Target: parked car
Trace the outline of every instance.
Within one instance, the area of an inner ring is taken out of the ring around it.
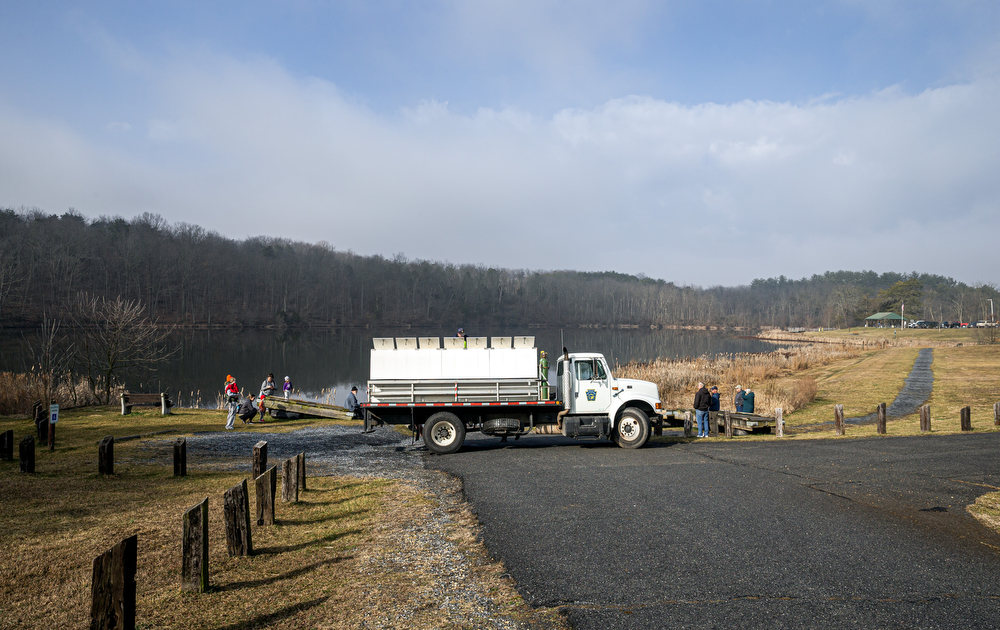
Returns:
[[[951,328],[952,326],[952,322],[947,321],[943,321],[940,327],[943,328]]]

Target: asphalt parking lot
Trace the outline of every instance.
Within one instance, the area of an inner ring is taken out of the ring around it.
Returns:
[[[496,439],[468,439],[461,453],[427,457],[427,465],[459,476],[482,525],[488,551],[505,563],[531,606],[561,606],[576,628],[1000,628],[1000,537],[977,522],[964,509],[980,495],[1000,487],[1000,434],[899,438],[673,444],[656,443],[632,452],[607,443],[536,437],[503,444]]]

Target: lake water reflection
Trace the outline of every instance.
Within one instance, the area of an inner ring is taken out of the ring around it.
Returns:
[[[182,406],[200,405],[214,407],[223,387],[226,374],[233,374],[244,391],[257,391],[262,380],[271,372],[279,386],[287,374],[302,397],[342,404],[352,383],[363,391],[367,378],[373,337],[453,336],[454,329],[394,329],[385,330],[365,329],[345,329],[333,331],[254,330],[232,331],[178,331],[171,336],[171,343],[180,347],[176,355],[154,373],[134,379],[127,386],[134,391],[168,391],[179,396]],[[653,360],[660,357],[675,358],[750,352],[766,352],[775,348],[772,344],[727,333],[683,330],[650,330],[564,329],[563,336],[570,351],[590,351],[603,353],[611,364]],[[559,328],[494,330],[479,331],[469,328],[469,336],[534,335],[536,347],[547,351],[552,358],[562,350]],[[0,369],[18,371],[25,369],[22,345],[9,337],[0,350]]]
[[[352,383],[363,391],[368,375],[372,337],[452,336],[453,330],[403,329],[377,330],[346,329],[335,331],[290,331],[248,330],[240,332],[218,331],[177,332],[174,342],[181,348],[170,363],[161,367],[142,387],[151,391],[160,389],[160,383],[172,392],[181,392],[182,404],[191,405],[191,392],[201,391],[201,404],[213,406],[227,374],[233,374],[243,389],[256,391],[266,374],[272,371],[279,386],[286,374],[304,397],[342,404]],[[566,346],[572,351],[602,352],[612,365],[634,360],[647,361],[662,357],[677,358],[691,356],[770,351],[775,347],[769,343],[715,331],[570,329],[563,331]],[[471,329],[466,331],[470,336],[534,335],[536,346],[553,356],[561,352],[560,329],[522,329],[479,332]]]

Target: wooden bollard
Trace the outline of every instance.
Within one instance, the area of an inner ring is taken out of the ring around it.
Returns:
[[[284,502],[298,502],[298,497],[297,474],[294,458],[284,460],[283,465],[282,488],[282,498]]]
[[[208,497],[199,504],[186,511],[183,516],[181,589],[186,591],[202,593],[207,591],[209,584],[209,577],[208,564],[209,559],[208,524]]]
[[[54,451],[55,441],[55,436],[56,424],[50,421],[46,424],[48,425],[47,436],[47,445],[49,451]]]
[[[137,534],[123,540],[95,559],[93,565],[91,617],[90,629],[95,630],[134,630],[135,626],[137,547]]]
[[[260,476],[255,479],[256,508],[257,526],[273,525],[275,521],[276,466],[272,466]]]
[[[114,436],[108,435],[102,438],[98,445],[98,468],[99,474],[106,475],[114,475]]]
[[[306,480],[305,453],[303,452],[296,456],[297,481],[298,491],[302,492],[306,491]]]
[[[843,404],[837,404],[834,408],[835,433],[838,437],[844,434],[844,419]]]
[[[994,403],[993,409],[994,411],[994,426],[1000,426],[1000,402],[996,402],[998,403]]]
[[[717,411],[713,417],[713,412],[709,412],[708,418],[709,422],[709,432],[711,437],[718,437],[718,420]]]
[[[36,423],[37,437],[38,444],[46,444],[48,439],[49,429],[49,420],[47,416],[45,416]]]
[[[920,432],[927,432],[931,431],[931,420],[930,405],[922,405],[919,410],[920,416]]]
[[[252,471],[252,478],[255,479],[264,473],[267,467],[267,441],[261,440],[255,444],[253,448]]]
[[[0,434],[0,459],[7,461],[13,461],[13,454],[14,430],[8,430]]]
[[[725,410],[724,415],[724,429],[726,438],[733,438],[733,432],[732,419],[729,412]]]
[[[692,437],[692,425],[691,412],[685,412],[684,423],[684,437],[688,438]]]
[[[173,473],[175,477],[186,476],[187,472],[186,467],[186,438],[179,438],[175,440],[173,450]]]
[[[249,510],[249,503],[246,478],[238,484],[225,491],[223,508],[227,548],[230,557],[243,556],[249,556],[253,554]]]
[[[19,460],[20,472],[31,474],[35,473],[35,439],[30,435],[23,438],[19,445]]]
[[[887,431],[886,426],[886,409],[887,411],[886,403],[883,402],[878,405],[876,411],[876,421],[877,434],[881,435],[885,435]]]
[[[968,405],[960,410],[960,423],[961,431],[972,431],[971,420],[971,409]]]
[[[783,437],[783,408],[775,408],[775,419],[776,437]]]

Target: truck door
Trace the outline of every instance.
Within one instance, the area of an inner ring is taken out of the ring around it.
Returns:
[[[602,361],[594,358],[573,359],[574,391],[572,413],[604,413],[610,407],[611,393],[608,376]]]

